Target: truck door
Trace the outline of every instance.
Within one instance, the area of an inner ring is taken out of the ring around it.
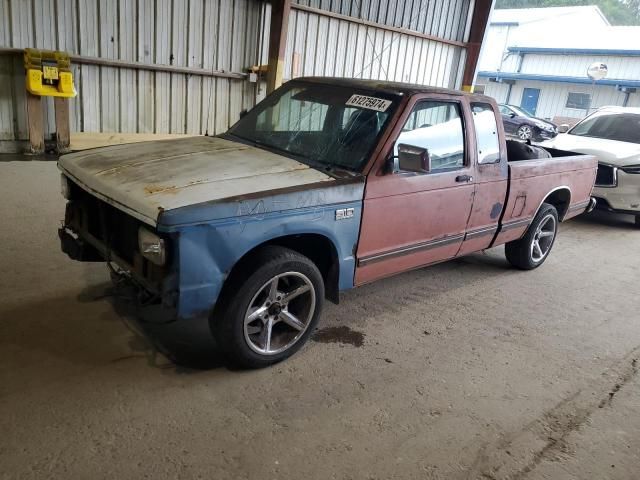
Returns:
[[[474,174],[475,192],[473,207],[466,230],[465,238],[458,255],[462,255],[488,248],[491,244],[497,229],[506,198],[508,178],[508,167],[504,142],[500,142],[500,138],[504,138],[504,132],[500,130],[501,124],[499,115],[490,102],[472,101],[470,105],[473,119],[473,130],[475,134],[475,149],[477,161]]]
[[[472,124],[469,110],[462,107],[463,97],[443,95],[416,96],[411,100],[391,137],[382,150],[382,160],[369,172],[365,194],[361,230],[357,253],[355,284],[359,285],[402,271],[426,265],[454,257],[462,245],[473,201],[474,189],[471,155],[466,146],[465,125]],[[426,148],[430,154],[432,168],[428,174],[397,171],[388,168],[389,161],[396,155],[400,143]]]

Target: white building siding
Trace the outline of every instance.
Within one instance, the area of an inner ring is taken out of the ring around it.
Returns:
[[[566,108],[567,99],[569,92],[593,95],[590,112],[599,107],[610,105],[621,105],[624,100],[624,94],[612,86],[600,86],[594,90],[592,85],[564,83],[557,83],[533,81],[519,81],[512,87],[511,96],[509,103],[520,105],[524,89],[529,88],[541,89],[536,112],[537,117],[553,120],[556,116],[562,117],[581,118],[587,115],[587,110],[580,109]]]
[[[521,70],[522,73],[541,75],[581,77],[587,79],[587,68],[594,62],[607,64],[608,70],[607,79],[640,79],[640,57],[592,55],[556,55],[527,53],[524,57]],[[510,63],[505,62],[505,67],[503,71],[515,72],[511,62],[517,61],[518,54],[511,54],[512,59]]]
[[[507,97],[509,89],[507,84],[501,83],[492,82],[488,82],[485,87],[484,94],[493,98],[499,103],[507,103]]]
[[[640,36],[640,27],[612,27],[597,7],[571,7],[494,10],[479,64],[478,84],[485,85],[485,93],[501,101],[521,106],[524,88],[534,88],[540,90],[536,111],[537,116],[549,119],[560,117],[567,121],[580,119],[596,108],[607,105],[625,105],[632,106],[640,104],[640,54],[640,46],[637,41]],[[594,62],[607,64],[608,73],[604,84],[598,82],[594,85],[587,76],[587,68]],[[569,92],[586,94],[591,97],[590,110],[566,108]],[[616,89],[618,85],[622,87],[635,87],[638,91],[628,95]],[[503,83],[491,82],[489,78],[499,78]]]
[[[481,59],[479,65],[479,70],[494,71],[501,69],[504,55],[507,50],[510,32],[513,27],[506,25],[498,25],[496,26],[490,26],[487,31],[486,36],[482,50]]]

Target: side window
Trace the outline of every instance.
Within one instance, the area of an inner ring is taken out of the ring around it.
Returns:
[[[503,115],[510,115],[512,112],[508,107],[504,106],[500,106],[500,113]]]
[[[409,116],[394,146],[394,154],[397,155],[397,144],[406,144],[426,148],[430,155],[432,172],[444,171],[463,167],[465,158],[463,126],[459,104],[453,102],[431,101],[422,101],[417,104]]]
[[[587,93],[583,93],[569,92],[567,97],[566,108],[580,109],[589,110],[591,103],[591,95]]]
[[[471,103],[477,141],[478,155],[478,164],[486,164],[495,163],[500,161],[498,130],[494,112],[492,106],[486,103]]]

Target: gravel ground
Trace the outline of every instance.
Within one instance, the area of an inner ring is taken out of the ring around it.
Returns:
[[[596,214],[563,224],[554,251],[542,269],[520,273],[507,265],[501,248],[392,278],[343,294],[341,306],[328,305],[314,340],[289,361],[261,371],[237,372],[222,366],[199,370],[176,366],[152,349],[130,318],[117,314],[104,265],[73,263],[60,252],[56,231],[64,212],[55,163],[0,161],[0,245],[0,478],[95,479],[183,478],[400,479],[588,479],[634,479],[640,469],[640,378],[640,332],[638,286],[640,267],[640,233],[627,218]]]

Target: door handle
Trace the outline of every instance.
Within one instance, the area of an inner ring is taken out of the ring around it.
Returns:
[[[455,181],[460,183],[465,182],[471,182],[473,181],[473,177],[469,175],[460,175],[455,178]]]

